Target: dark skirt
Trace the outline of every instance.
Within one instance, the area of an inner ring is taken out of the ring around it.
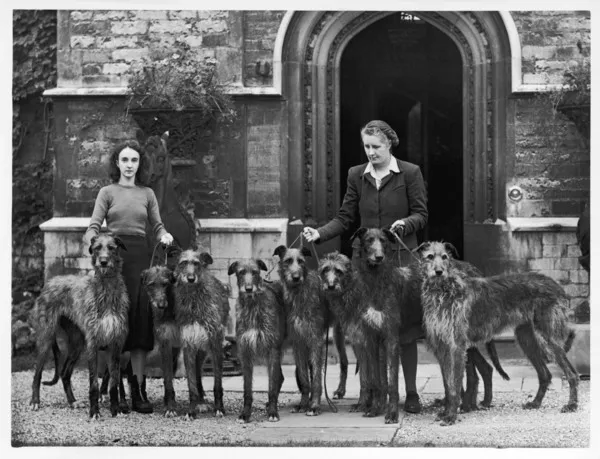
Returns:
[[[141,272],[150,267],[150,258],[146,238],[141,236],[119,235],[128,250],[122,250],[123,266],[122,272],[130,300],[129,319],[129,333],[124,347],[124,351],[139,349],[151,352],[154,346],[152,311],[149,302],[147,294],[141,283]]]
[[[405,345],[410,344],[419,339],[424,338],[424,332],[422,323],[423,313],[420,304],[415,304],[410,308],[403,307],[402,312],[402,324],[399,331],[399,345]],[[408,266],[413,260],[411,253],[405,250],[401,250],[400,255],[400,260],[398,260],[397,250],[394,250],[392,256],[397,266]],[[353,262],[356,262],[356,258],[359,257],[359,249],[355,248],[353,250]],[[411,285],[410,287],[415,287]]]

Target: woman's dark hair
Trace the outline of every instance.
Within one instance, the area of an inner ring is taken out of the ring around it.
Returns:
[[[120,152],[127,148],[129,148],[139,153],[140,159],[139,167],[135,177],[137,185],[147,186],[149,175],[149,166],[147,157],[145,151],[141,146],[137,140],[129,140],[115,146],[111,154],[109,164],[109,175],[114,184],[120,180],[121,173],[117,165]]]
[[[395,147],[399,145],[399,141],[398,137],[396,133],[386,122],[379,120],[372,120],[365,125],[361,130],[361,135],[374,135],[381,134],[387,138],[391,143]]]

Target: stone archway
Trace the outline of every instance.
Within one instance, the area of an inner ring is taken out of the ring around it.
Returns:
[[[288,100],[289,114],[289,207],[291,219],[302,219],[305,223],[326,221],[336,214],[339,201],[339,131],[340,119],[338,99],[340,59],[346,45],[359,32],[392,12],[374,12],[339,11],[335,12],[295,12],[289,22],[282,49],[283,95]],[[465,180],[463,186],[465,224],[475,224],[494,221],[505,216],[504,170],[507,124],[506,116],[507,100],[511,86],[511,62],[510,41],[500,12],[425,12],[409,12],[426,21],[448,35],[458,47],[463,64],[463,167]]]

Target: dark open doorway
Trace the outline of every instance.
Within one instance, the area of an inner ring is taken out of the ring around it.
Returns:
[[[456,45],[449,37],[427,22],[403,13],[397,13],[379,20],[354,37],[343,52],[340,70],[340,113],[341,117],[340,148],[340,197],[344,196],[348,169],[352,166],[366,162],[360,138],[360,128],[369,120],[380,119],[389,123],[399,136],[401,144],[392,152],[396,157],[420,165],[427,186],[429,218],[428,226],[419,236],[420,240],[444,240],[454,244],[462,256],[463,250],[463,193],[462,60]],[[350,239],[353,229],[342,236],[341,251],[350,255]]]

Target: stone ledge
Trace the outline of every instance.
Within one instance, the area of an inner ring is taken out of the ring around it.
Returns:
[[[265,232],[276,233],[287,232],[288,218],[260,218],[252,219],[232,218],[230,219],[199,219],[200,225],[199,232],[208,233],[216,233],[231,232],[248,233]]]
[[[199,219],[200,225],[199,231],[205,233],[222,233],[226,232],[249,233],[257,233],[261,232],[272,233],[278,233],[287,232],[288,218],[267,218],[245,219],[237,219]],[[89,227],[90,217],[55,217],[39,225],[42,232],[61,232],[84,231]],[[106,223],[103,221],[103,228],[106,228]]]
[[[59,87],[57,88],[49,89],[43,92],[43,97],[84,97],[91,96],[96,97],[100,96],[109,97],[126,97],[129,93],[128,87]],[[232,96],[282,96],[281,91],[273,87],[257,87],[235,86],[231,86],[227,88],[226,93]]]
[[[545,232],[568,231],[575,231],[577,226],[578,218],[574,217],[532,217],[528,218],[516,217],[507,218],[507,226],[509,231],[516,232]]]

